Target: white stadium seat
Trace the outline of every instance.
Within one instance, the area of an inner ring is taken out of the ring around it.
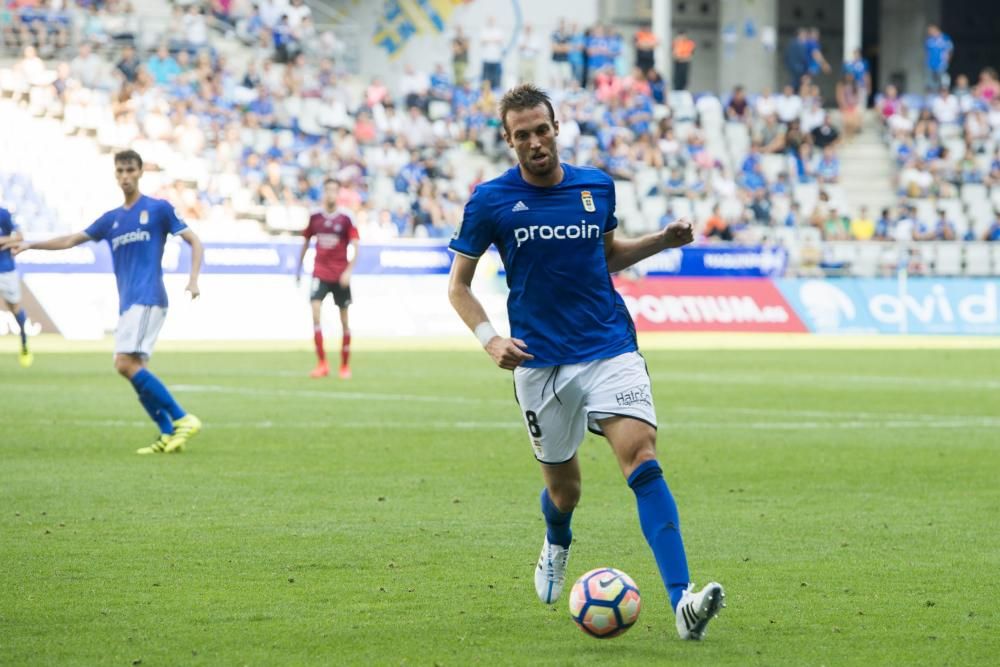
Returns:
[[[984,242],[965,243],[965,274],[972,276],[984,276],[991,275],[990,245]]]

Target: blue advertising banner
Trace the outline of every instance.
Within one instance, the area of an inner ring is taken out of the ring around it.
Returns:
[[[787,262],[787,254],[783,248],[759,247],[730,248],[709,246],[684,248],[665,251],[640,263],[639,270],[649,276],[690,276],[697,277],[720,276],[776,277],[783,275]],[[206,242],[203,272],[207,274],[293,274],[296,269],[302,242],[299,237],[256,243],[234,243]],[[448,274],[452,258],[446,241],[403,240],[376,244],[362,243],[354,275],[423,275]],[[64,251],[30,251],[17,257],[17,265],[22,272],[72,273],[106,273],[112,271],[111,252],[106,242],[92,242]],[[165,247],[163,266],[165,273],[188,273],[190,266],[190,247],[176,239],[170,239]],[[307,254],[305,270],[311,272],[311,251]],[[497,252],[491,248],[490,255],[498,262]]]
[[[908,278],[903,289],[897,279],[879,279],[775,280],[776,285],[812,333],[848,334],[852,333],[990,335],[1000,335],[1000,279],[949,279],[923,278]]]
[[[231,243],[205,242],[204,274],[295,274],[303,242],[299,238],[261,243]],[[356,275],[396,274],[415,275],[447,274],[451,264],[451,254],[443,242],[405,242],[378,244],[362,244],[354,271]],[[91,242],[65,251],[29,251],[17,257],[17,268],[24,273],[111,273],[113,268],[110,250],[106,242]],[[184,242],[171,240],[166,245],[162,264],[165,273],[187,273],[190,268],[190,247]],[[305,273],[311,273],[313,252],[308,251],[305,263]]]
[[[667,250],[645,260],[638,265],[639,270],[649,276],[686,276],[699,277],[722,276],[777,277],[784,274],[787,264],[787,251],[780,247],[734,247],[694,246],[681,249]]]

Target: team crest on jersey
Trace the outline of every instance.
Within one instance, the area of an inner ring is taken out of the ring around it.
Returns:
[[[142,210],[140,213],[139,220],[140,224],[144,225],[148,224],[149,220],[149,215],[147,210]]]
[[[592,213],[596,211],[594,201],[592,195],[590,191],[581,191],[581,198],[584,210]]]

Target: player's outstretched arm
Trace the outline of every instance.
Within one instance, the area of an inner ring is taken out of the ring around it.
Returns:
[[[690,221],[683,219],[678,219],[657,232],[633,239],[615,239],[613,230],[605,235],[605,254],[608,266],[609,272],[613,273],[625,269],[646,258],[656,254],[666,249],[679,247],[693,242],[693,227]]]
[[[192,252],[192,259],[188,285],[185,290],[190,293],[192,299],[196,299],[200,294],[200,290],[198,286],[198,279],[202,267],[204,252],[203,245],[196,233],[189,228],[181,232],[179,236],[190,245]]]
[[[31,242],[21,241],[4,243],[4,249],[10,249],[15,256],[25,251],[33,249],[40,250],[62,250],[71,248],[91,240],[91,239],[85,232],[78,232],[71,234],[62,236],[42,241]]]
[[[295,280],[297,285],[300,282],[304,259],[310,245],[311,237],[305,234],[296,271]]]
[[[472,292],[471,284],[479,261],[462,255],[455,255],[449,278],[449,299],[453,307],[468,327],[476,334],[484,348],[497,365],[507,370],[512,370],[524,362],[535,357],[525,351],[527,347],[525,342],[516,338],[504,338],[498,335],[492,326],[482,305]]]
[[[23,237],[19,230],[14,230],[8,235],[0,235],[0,250],[6,249],[23,240]]]

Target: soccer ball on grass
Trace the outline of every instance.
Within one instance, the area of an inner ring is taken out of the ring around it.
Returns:
[[[610,567],[605,567],[592,570],[582,575],[573,585],[569,598],[570,615],[583,632],[593,637],[602,639],[615,637],[624,633],[637,621],[640,612],[641,602],[639,591],[634,581],[625,573]]]

